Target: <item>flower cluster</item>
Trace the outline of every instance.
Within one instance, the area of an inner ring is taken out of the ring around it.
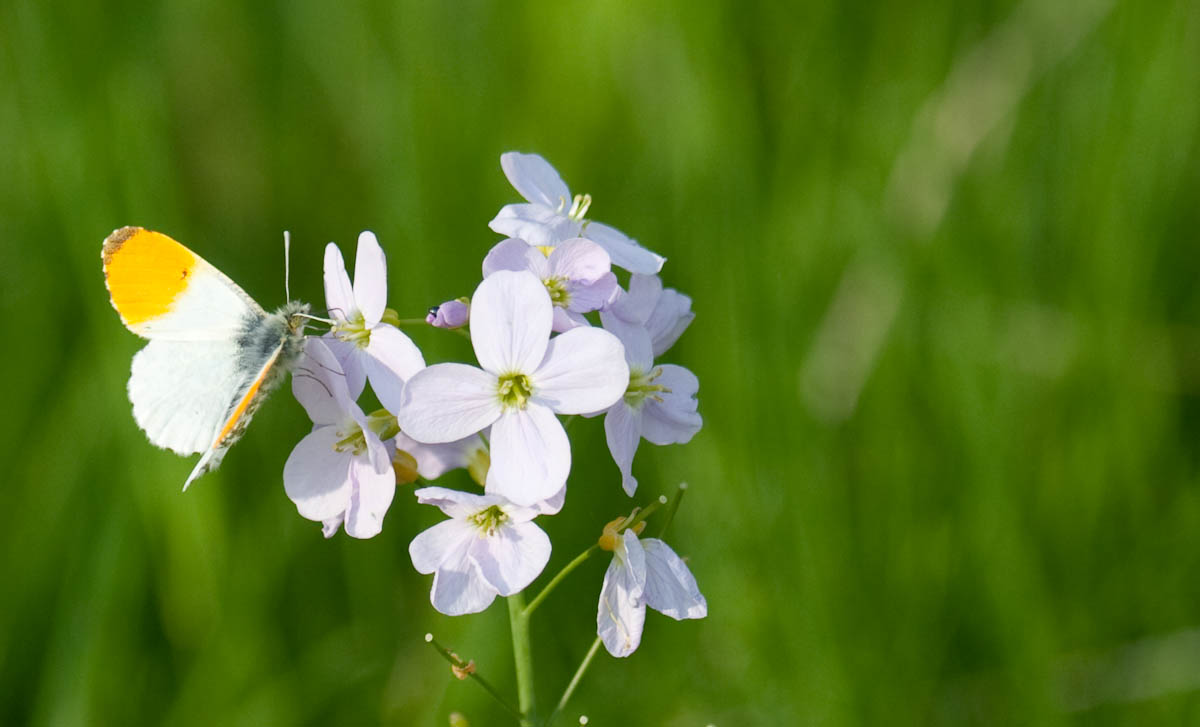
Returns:
[[[636,494],[633,460],[642,438],[656,445],[687,443],[700,428],[696,376],[681,366],[656,363],[694,319],[689,297],[664,287],[658,274],[666,260],[612,227],[589,220],[590,195],[572,195],[556,171],[541,156],[511,152],[501,156],[502,170],[527,203],[505,205],[488,226],[505,237],[482,260],[482,279],[470,297],[457,298],[431,309],[425,323],[437,328],[467,330],[477,363],[426,364],[420,350],[399,327],[408,323],[386,306],[386,257],[372,232],[359,235],[352,282],[339,247],[329,243],[323,264],[329,332],[305,341],[305,354],[293,377],[293,389],[314,427],[295,447],[284,468],[285,491],[303,517],[322,523],[327,538],[342,529],[356,539],[378,535],[399,485],[436,480],[451,469],[466,469],[482,493],[426,485],[414,491],[418,503],[437,507],[449,518],[415,536],[408,549],[416,571],[434,576],[430,602],[441,613],[456,615],[482,611],[497,597],[518,594],[540,575],[550,558],[551,540],[533,520],[562,510],[573,457],[563,417],[603,415],[606,439],[626,495]],[[676,619],[704,617],[706,604],[686,564],[662,540],[637,536],[645,522],[621,518],[605,527],[597,546],[614,554],[600,593],[597,632],[612,655],[628,656],[639,644],[646,605]],[[357,403],[368,383],[381,407],[367,414]],[[614,267],[630,273],[623,288]]]

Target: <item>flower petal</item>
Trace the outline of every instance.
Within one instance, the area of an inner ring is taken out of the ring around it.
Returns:
[[[506,411],[491,427],[491,465],[488,472],[485,490],[488,494],[500,495],[519,505],[529,506],[554,495],[563,487],[570,469],[571,454],[569,441],[562,426],[552,411],[531,401],[525,408]]]
[[[494,505],[499,505],[503,503],[503,499],[497,496],[476,494],[440,487],[426,487],[418,489],[414,493],[419,503],[433,505],[437,507],[450,517],[458,519],[463,519]]]
[[[352,493],[352,484],[349,473],[353,455],[347,452],[336,452],[333,447],[341,438],[335,426],[323,426],[310,433],[299,442],[288,457],[284,469],[284,481],[286,494],[295,504],[301,516],[311,520],[324,521],[338,515],[346,510]]]
[[[379,322],[386,307],[386,258],[373,232],[365,231],[359,234],[356,255],[355,273],[353,286],[354,298],[368,328]]]
[[[371,330],[369,342],[362,360],[366,375],[370,380],[372,388],[383,407],[391,412],[398,411],[403,401],[403,389],[406,381],[425,368],[425,363],[421,352],[407,335],[389,324],[378,324]]]
[[[356,457],[350,468],[350,474],[355,486],[349,507],[346,512],[345,531],[349,536],[361,539],[373,537],[381,532],[383,520],[395,494],[396,484],[395,476],[389,462],[382,468],[360,456]],[[373,448],[382,449],[382,445],[376,440]]]
[[[324,261],[324,283],[326,303],[329,315],[337,319],[344,320],[349,318],[357,309],[353,291],[340,250],[335,243],[331,242],[326,245]]]
[[[632,463],[642,436],[642,412],[633,409],[622,401],[617,403],[609,410],[604,422],[606,441],[611,454],[620,472],[622,479],[622,486],[627,495],[634,496],[639,481],[632,475]]]
[[[640,541],[644,549],[647,572],[644,596],[647,605],[675,620],[704,618],[707,614],[706,600],[699,590],[694,577],[684,562],[672,549],[659,539],[649,538]]]
[[[695,314],[691,309],[691,298],[673,289],[666,289],[662,293],[646,323],[646,327],[650,334],[653,345],[653,353],[655,357],[661,356],[674,344],[695,318]]]
[[[661,279],[656,275],[644,275],[634,273],[630,278],[628,291],[621,291],[608,310],[629,323],[644,324],[652,313],[663,289]]]
[[[550,341],[544,360],[531,377],[535,398],[561,414],[580,414],[605,409],[617,401],[624,393],[629,383],[629,368],[626,362],[622,344],[614,335],[601,329],[579,327],[566,332]]]
[[[418,442],[441,443],[455,441],[482,430],[500,416],[501,406],[498,399],[496,378],[484,371],[464,364],[446,363],[425,368],[413,376],[404,388],[401,406],[394,412],[403,431]]]
[[[489,224],[490,228],[497,233],[523,240],[532,245],[539,246],[552,246],[563,240],[579,237],[582,224],[541,205],[529,204],[511,204],[502,208]]]
[[[569,205],[571,200],[569,189],[555,169],[540,155],[515,152],[508,152],[501,155],[501,164],[504,174],[515,189],[528,201],[554,210]]]
[[[665,390],[656,393],[655,397],[647,397],[642,407],[642,436],[656,445],[677,444],[687,443],[702,426],[702,419],[697,410],[696,395],[698,391],[699,383],[695,375],[687,369],[676,365],[665,364],[659,367],[662,373],[654,380],[655,385],[663,386]]]
[[[343,421],[349,414],[353,400],[347,388],[346,378],[339,363],[325,341],[312,337],[305,339],[303,354],[293,373],[292,382],[293,393],[315,425],[330,425]]]
[[[498,376],[513,373],[531,373],[544,356],[551,330],[553,308],[548,294],[542,282],[530,272],[501,270],[486,278],[477,288],[471,302],[470,334],[475,353],[483,369]]]
[[[570,296],[568,308],[572,311],[577,312],[587,312],[600,309],[606,306],[613,300],[620,289],[615,274],[607,272],[598,279],[591,283],[576,282],[570,283],[566,286]]]
[[[476,539],[478,532],[476,528],[463,520],[452,519],[441,522],[418,534],[409,544],[409,553],[414,567],[419,573],[430,574],[439,569],[449,556],[457,552],[464,553],[472,540]]]
[[[573,313],[566,309],[556,306],[553,308],[552,327],[552,331],[561,333],[579,327],[590,327],[590,324],[582,314],[578,313]]]
[[[617,337],[623,345],[625,358],[631,370],[644,373],[648,372],[653,367],[652,343],[649,333],[642,325],[625,321],[615,314],[603,310],[600,315],[603,327]]]
[[[435,609],[446,615],[454,616],[483,611],[493,602],[497,593],[479,573],[478,568],[471,560],[465,560],[460,570],[444,568],[438,570],[435,576],[431,592],[431,602]]]
[[[607,225],[595,222],[589,222],[581,235],[595,242],[607,251],[611,259],[612,264],[634,273],[647,274],[654,274],[660,271],[666,259],[659,255],[643,247],[620,231]]]
[[[509,238],[498,243],[489,251],[482,264],[482,273],[485,278],[498,271],[503,270],[518,271],[529,270],[540,278],[544,278],[548,267],[546,256],[539,250],[520,239],[514,238]]]
[[[338,339],[331,334],[327,334],[320,339],[331,351],[344,375],[345,385],[351,398],[355,400],[361,395],[365,387],[366,375],[364,364],[365,353],[356,344]]]
[[[607,252],[597,244],[584,238],[575,238],[563,242],[553,249],[548,259],[549,275],[585,283],[595,282],[611,271],[611,261]]]
[[[494,535],[474,540],[469,553],[479,567],[481,574],[501,596],[508,596],[521,591],[527,586],[542,572],[551,554],[551,543],[548,537],[538,526],[531,522],[524,522],[499,527]]]
[[[597,631],[609,653],[616,657],[625,657],[634,652],[640,643],[645,617],[645,604],[643,597],[646,575],[645,554],[635,535],[629,529],[618,544],[614,557],[606,572],[598,606]]]

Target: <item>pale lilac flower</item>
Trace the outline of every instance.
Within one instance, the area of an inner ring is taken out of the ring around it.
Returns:
[[[610,318],[602,314],[605,324],[622,341],[630,373],[629,383],[623,397],[606,410],[588,414],[592,417],[604,412],[606,441],[621,474],[623,490],[632,497],[639,483],[632,473],[632,463],[641,439],[645,439],[656,445],[687,443],[703,425],[696,398],[699,384],[695,375],[686,368],[670,364],[654,365],[650,333],[644,327],[621,323],[614,327]]]
[[[706,601],[686,564],[674,551],[661,540],[653,538],[639,540],[633,529],[627,529],[615,540],[612,560],[606,572],[598,605],[597,632],[609,653],[616,657],[627,657],[638,648],[642,634],[647,606],[677,620],[704,618],[707,614]]]
[[[393,411],[398,407],[404,382],[425,365],[422,355],[410,338],[396,328],[381,321],[386,309],[386,263],[384,254],[373,232],[362,232],[358,239],[354,282],[352,287],[340,250],[335,243],[326,246],[324,265],[324,285],[329,314],[335,322],[325,341],[342,366],[351,396],[357,399],[369,377],[373,390],[386,409]]]
[[[694,319],[695,315],[691,310],[691,298],[673,289],[664,289],[659,276],[634,274],[630,277],[629,291],[619,290],[615,298],[602,314],[606,329],[615,330],[622,323],[646,328],[651,337],[653,356],[660,356],[674,344]]]
[[[467,324],[469,317],[469,301],[463,297],[447,301],[430,309],[425,321],[435,327],[450,329],[459,328]]]
[[[483,486],[490,462],[488,448],[482,437],[477,433],[453,442],[437,444],[427,444],[419,442],[401,432],[391,440],[396,451],[393,462],[400,453],[406,454],[412,459],[413,475],[408,481],[414,481],[416,474],[427,480],[433,480],[454,469],[466,468],[477,483]]]
[[[323,339],[310,338],[305,341],[304,357],[293,375],[292,390],[314,423],[313,430],[296,445],[285,463],[284,472],[285,491],[304,518],[323,522],[325,537],[331,537],[343,523],[347,534],[356,538],[368,538],[380,533],[383,518],[394,496],[395,480],[387,447],[372,429],[370,420],[351,398],[344,373]]]
[[[418,534],[410,544],[409,551],[415,569],[422,574],[435,574],[430,599],[435,609],[448,616],[479,612],[487,608],[497,595],[508,596],[520,592],[540,574],[548,561],[551,551],[550,539],[532,520],[544,511],[535,507],[521,507],[498,495],[478,495],[437,487],[427,487],[415,491],[419,503],[436,505],[450,518]]]
[[[502,169],[511,184],[529,203],[504,206],[489,225],[495,232],[524,240],[535,246],[555,246],[569,239],[584,237],[598,244],[609,253],[613,264],[636,273],[657,273],[665,262],[664,258],[644,248],[615,228],[584,219],[591,202],[590,195],[571,195],[567,186],[554,168],[539,155],[508,152],[501,156]]]
[[[610,256],[599,246],[589,240],[578,238],[566,241],[554,248],[545,250],[532,246],[520,239],[511,238],[498,243],[485,258],[482,266],[484,278],[500,270],[529,270],[543,282],[554,306],[553,331],[561,332],[577,327],[590,325],[583,313],[597,310],[609,303],[620,290],[615,276],[611,271]]]
[[[397,416],[401,430],[420,443],[443,443],[457,440],[491,426],[490,449],[491,462],[485,491],[527,506],[550,497],[564,486],[572,458],[568,438],[555,414],[579,414],[606,409],[620,398],[628,383],[629,372],[620,341],[609,332],[595,328],[575,328],[550,340],[553,307],[544,285],[530,272],[499,271],[481,282],[472,298],[470,332],[474,350],[482,368],[456,363],[438,364],[420,371],[408,381]]]

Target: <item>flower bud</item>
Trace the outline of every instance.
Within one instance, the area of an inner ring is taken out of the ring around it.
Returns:
[[[459,328],[467,324],[469,319],[469,299],[464,297],[451,300],[431,308],[426,318],[427,323],[435,327],[450,329]]]
[[[395,475],[396,483],[399,486],[410,484],[416,482],[418,478],[418,464],[415,458],[409,453],[403,450],[397,449],[392,458],[392,462]]]

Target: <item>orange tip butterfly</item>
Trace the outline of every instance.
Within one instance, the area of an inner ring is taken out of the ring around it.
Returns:
[[[268,393],[284,379],[301,355],[309,305],[292,301],[270,314],[229,278],[185,246],[163,234],[137,227],[122,227],[105,238],[102,249],[103,268],[112,304],[126,328],[150,342],[134,356],[128,388],[135,420],[154,445],[185,455],[204,453],[184,483],[184,490],[199,476],[217,467],[228,450],[240,437]]]

